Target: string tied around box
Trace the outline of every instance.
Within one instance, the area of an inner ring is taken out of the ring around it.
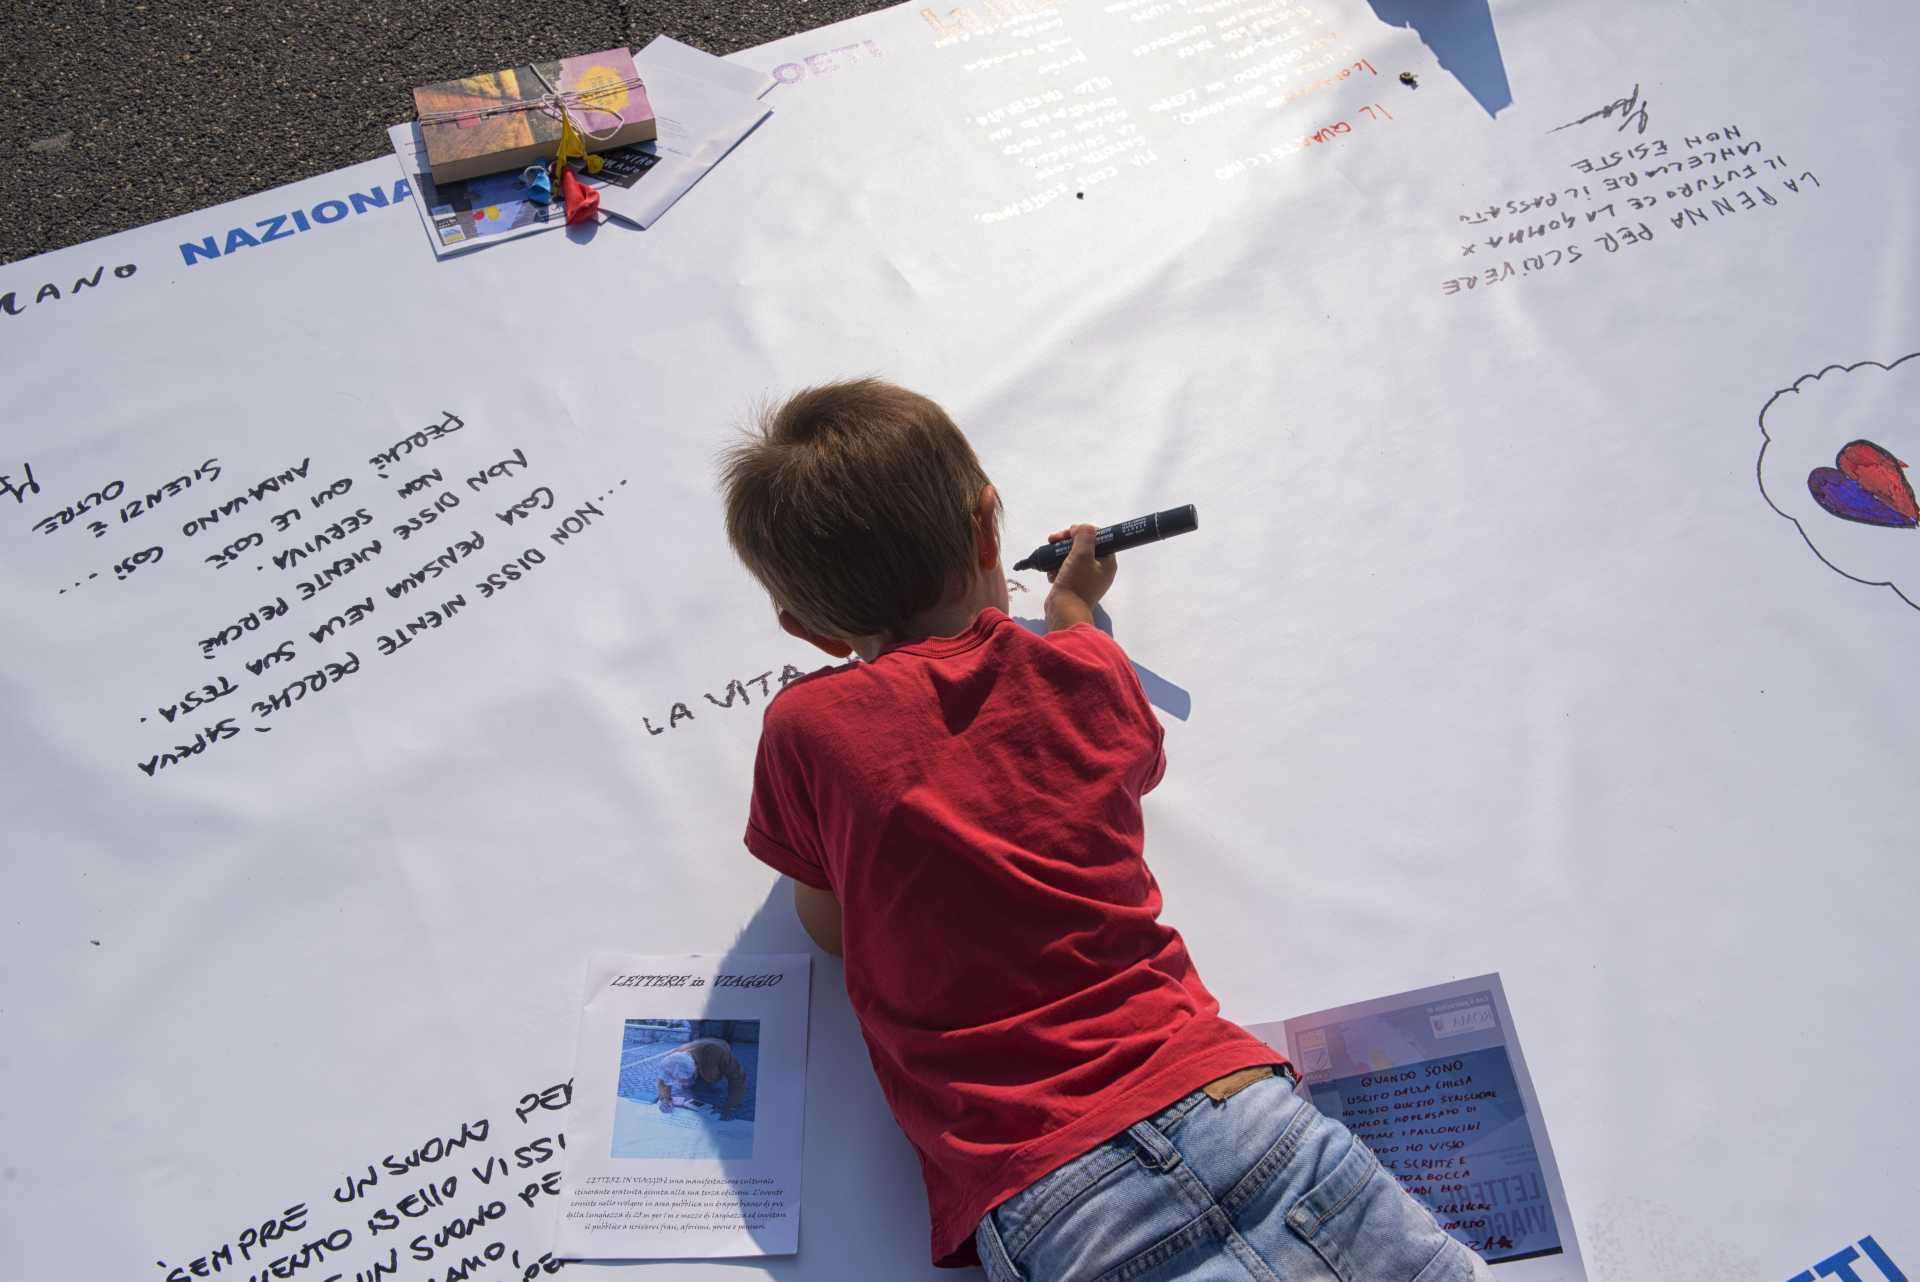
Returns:
[[[613,117],[612,124],[598,131],[579,125],[571,126],[585,141],[605,142],[611,139],[625,123],[620,112],[594,101],[619,94],[623,100],[632,90],[644,88],[644,79],[638,75],[599,83],[584,89],[560,92],[535,65],[530,68],[547,92],[538,96],[502,101],[479,107],[473,106],[423,113],[418,118],[420,125],[443,124],[536,110],[561,119],[564,133],[576,112],[584,116],[595,112]]]

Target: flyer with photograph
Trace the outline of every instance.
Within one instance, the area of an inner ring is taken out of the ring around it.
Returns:
[[[1255,1034],[1285,1049],[1314,1105],[1359,1136],[1409,1191],[1431,1209],[1445,1229],[1479,1253],[1505,1282],[1585,1282],[1586,1277],[1547,1132],[1497,973],[1426,988],[1251,1028]]]
[[[414,206],[427,230],[437,258],[564,226],[565,208],[559,198],[543,202],[532,199],[521,170],[492,174],[436,185],[431,176],[418,122],[405,122],[389,127],[388,136],[412,190]],[[590,187],[620,191],[631,189],[660,159],[650,143],[630,145],[601,153],[602,173],[586,180]]]
[[[793,1254],[798,1248],[810,958],[804,955],[640,955],[601,953],[591,959],[579,1039],[555,1255],[566,1259],[658,1259]]]

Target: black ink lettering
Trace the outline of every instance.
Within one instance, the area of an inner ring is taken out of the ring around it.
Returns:
[[[564,545],[567,539],[585,530],[591,523],[591,518],[601,517],[605,513],[593,503],[585,503],[575,508],[572,514],[563,519],[559,527],[552,531],[549,536],[557,545]]]
[[[570,1105],[573,1091],[572,1078],[537,1091],[523,1095],[514,1111],[523,1125],[534,1111],[558,1111]]]
[[[1551,132],[1556,132],[1598,119],[1610,119],[1617,113],[1621,113],[1623,117],[1615,132],[1624,132],[1629,125],[1637,123],[1636,134],[1645,134],[1648,124],[1647,105],[1640,97],[1640,87],[1637,82],[1630,94],[1575,120],[1554,128]]]
[[[40,487],[34,478],[30,464],[22,462],[24,480],[21,486],[16,486],[10,475],[0,475],[0,495],[13,496],[17,505],[23,503],[28,494],[37,494],[41,492]],[[8,300],[13,296],[7,295]]]
[[[403,498],[410,497],[414,494],[443,479],[440,469],[436,468],[402,484],[397,491],[398,496]]]

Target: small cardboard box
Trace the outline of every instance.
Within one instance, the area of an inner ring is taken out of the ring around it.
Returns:
[[[423,141],[433,179],[438,184],[500,172],[546,161],[554,155],[562,132],[561,112],[553,99],[558,95],[588,151],[599,151],[655,139],[657,130],[654,111],[627,49],[612,49],[419,87],[413,91]]]

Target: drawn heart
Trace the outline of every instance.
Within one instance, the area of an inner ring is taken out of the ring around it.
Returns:
[[[1808,487],[1815,501],[1830,514],[1845,520],[1884,527],[1913,528],[1920,525],[1920,504],[1916,503],[1915,491],[1903,472],[1907,465],[1884,448],[1867,440],[1856,440],[1843,447],[1836,457],[1837,468],[1816,468],[1808,476]]]

